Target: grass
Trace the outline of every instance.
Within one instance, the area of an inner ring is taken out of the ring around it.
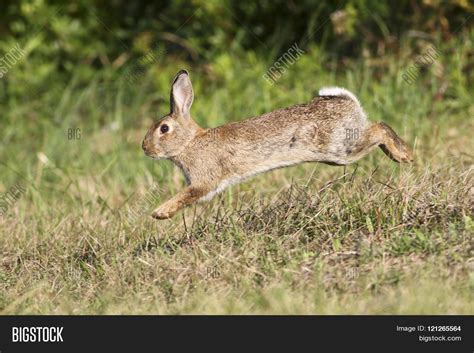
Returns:
[[[395,165],[378,149],[355,165],[344,167],[308,164],[270,172],[228,190],[209,203],[190,208],[169,221],[154,221],[150,216],[150,189],[157,204],[182,188],[184,180],[168,161],[154,162],[143,155],[139,144],[152,120],[167,112],[169,82],[181,64],[169,61],[152,68],[139,84],[126,84],[117,74],[115,90],[102,92],[98,78],[85,84],[72,80],[64,87],[54,84],[45,94],[35,95],[23,101],[7,101],[2,133],[0,190],[2,194],[19,180],[28,190],[0,219],[0,314],[126,314],[230,313],[285,314],[474,314],[473,201],[473,129],[472,82],[467,71],[472,62],[472,36],[442,48],[444,55],[410,86],[400,78],[404,68],[412,64],[413,55],[387,56],[380,62],[356,61],[335,69],[316,48],[310,50],[272,87],[261,77],[271,63],[249,53],[232,53],[214,61],[210,75],[199,68],[190,68],[196,95],[192,113],[201,125],[214,126],[310,99],[321,86],[336,84],[355,91],[372,121],[385,120],[415,148],[416,160],[412,165]],[[81,139],[68,139],[69,128],[80,129]],[[132,209],[136,217],[129,218]]]

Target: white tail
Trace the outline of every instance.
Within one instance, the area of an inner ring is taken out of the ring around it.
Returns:
[[[360,106],[361,106],[360,102],[354,94],[346,89],[338,87],[324,87],[319,90],[319,93],[318,91],[319,96],[344,96],[348,98],[353,100],[355,102]]]

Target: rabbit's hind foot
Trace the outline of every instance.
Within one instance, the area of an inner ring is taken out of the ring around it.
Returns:
[[[413,154],[410,148],[406,144],[395,132],[390,126],[383,122],[373,124],[359,135],[356,135],[357,138],[348,139],[349,142],[346,146],[347,160],[352,163],[358,160],[367,154],[378,145],[388,157],[398,163],[403,162],[407,163],[413,161]]]
[[[413,153],[409,146],[400,138],[390,126],[383,122],[377,123],[377,125],[381,132],[382,138],[382,142],[380,145],[380,147],[387,156],[396,162],[401,163],[401,162],[406,163],[413,162]]]

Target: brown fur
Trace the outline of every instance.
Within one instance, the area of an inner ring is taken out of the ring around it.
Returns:
[[[180,71],[174,80],[171,92],[171,113],[151,126],[144,139],[142,146],[146,154],[156,159],[167,158],[174,162],[184,173],[188,187],[163,204],[153,212],[153,217],[160,219],[170,218],[180,209],[200,200],[208,200],[228,186],[265,171],[305,162],[320,162],[337,165],[345,165],[356,161],[379,145],[389,157],[398,162],[408,162],[412,160],[412,154],[409,148],[386,123],[370,123],[356,98],[346,93],[318,96],[308,103],[291,106],[240,122],[231,123],[212,129],[202,129],[192,119],[189,112],[193,99],[192,84],[186,71]],[[170,130],[162,134],[161,125],[167,125]]]

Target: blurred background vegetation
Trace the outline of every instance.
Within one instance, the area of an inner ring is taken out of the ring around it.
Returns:
[[[38,0],[3,0],[0,5],[0,52],[6,52],[17,43],[28,52],[27,57],[1,81],[0,101],[15,103],[23,98],[44,93],[45,89],[63,91],[61,84],[89,85],[91,81],[98,82],[104,90],[116,85],[131,70],[144,66],[142,71],[151,72],[151,84],[159,85],[160,79],[169,82],[169,77],[160,78],[160,64],[178,67],[184,63],[206,74],[201,78],[216,82],[233,72],[229,68],[239,61],[264,60],[270,64],[295,42],[305,50],[312,50],[321,58],[317,60],[328,69],[348,69],[353,58],[361,58],[383,71],[387,63],[383,58],[388,55],[399,55],[404,48],[409,48],[414,58],[431,43],[447,43],[472,30],[472,22],[466,19],[474,10],[473,2],[466,0],[441,1],[431,0],[416,1],[410,0],[392,1],[360,0],[315,2],[310,0],[302,1],[211,1],[203,0],[181,1],[134,1],[116,0],[112,1],[82,0],[73,2]],[[152,52],[158,65],[142,65],[139,60]],[[463,73],[472,77],[472,67],[466,67]]]

